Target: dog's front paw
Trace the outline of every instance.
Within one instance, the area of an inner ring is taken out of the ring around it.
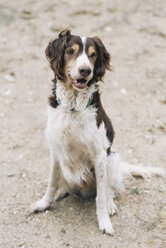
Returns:
[[[107,233],[105,234],[113,235],[114,234],[114,230],[112,226],[111,222],[109,218],[103,218],[99,220],[99,228],[102,233]]]
[[[39,200],[32,204],[31,205],[30,210],[31,208],[31,212],[35,212],[44,211],[50,207],[50,202],[47,200],[43,198],[40,200]]]

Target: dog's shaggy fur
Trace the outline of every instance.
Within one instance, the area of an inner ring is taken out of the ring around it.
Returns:
[[[98,82],[102,80],[106,70],[110,70],[110,56],[101,40],[97,37],[90,38],[72,35],[68,29],[60,33],[58,38],[50,42],[46,50],[46,56],[55,75],[53,93],[49,99],[48,114],[48,120],[46,132],[51,154],[51,163],[49,180],[47,189],[43,198],[32,205],[33,211],[41,211],[49,208],[52,203],[62,198],[67,194],[72,193],[86,197],[96,195],[96,209],[99,227],[100,230],[108,234],[113,234],[113,229],[109,215],[116,214],[117,208],[113,199],[116,192],[120,192],[124,189],[123,182],[124,177],[133,175],[150,176],[154,174],[161,175],[165,174],[164,169],[131,165],[120,161],[119,155],[112,150],[112,144],[114,136],[114,131],[111,123],[102,106],[100,98]]]

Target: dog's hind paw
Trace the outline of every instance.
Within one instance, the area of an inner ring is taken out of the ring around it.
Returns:
[[[108,211],[109,215],[114,216],[112,215],[118,214],[118,209],[116,205],[113,200],[108,204]]]

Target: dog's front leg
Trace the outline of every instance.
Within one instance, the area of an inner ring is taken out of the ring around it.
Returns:
[[[103,151],[98,155],[95,163],[95,171],[97,184],[97,188],[96,207],[96,211],[98,220],[99,228],[103,233],[109,234],[113,235],[114,231],[111,223],[107,207],[107,164],[107,155],[105,151]]]
[[[45,194],[42,199],[38,200],[38,201],[31,205],[31,210],[35,212],[38,211],[43,211],[49,208],[54,199],[54,195],[56,190],[57,190],[59,174],[59,165],[57,159],[56,161],[55,153],[54,155],[51,151],[51,157],[50,170],[48,184]]]

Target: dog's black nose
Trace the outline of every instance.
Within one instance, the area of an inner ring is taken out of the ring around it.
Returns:
[[[89,76],[91,72],[91,68],[90,67],[82,66],[84,67],[80,67],[79,70],[80,75],[84,77]]]

